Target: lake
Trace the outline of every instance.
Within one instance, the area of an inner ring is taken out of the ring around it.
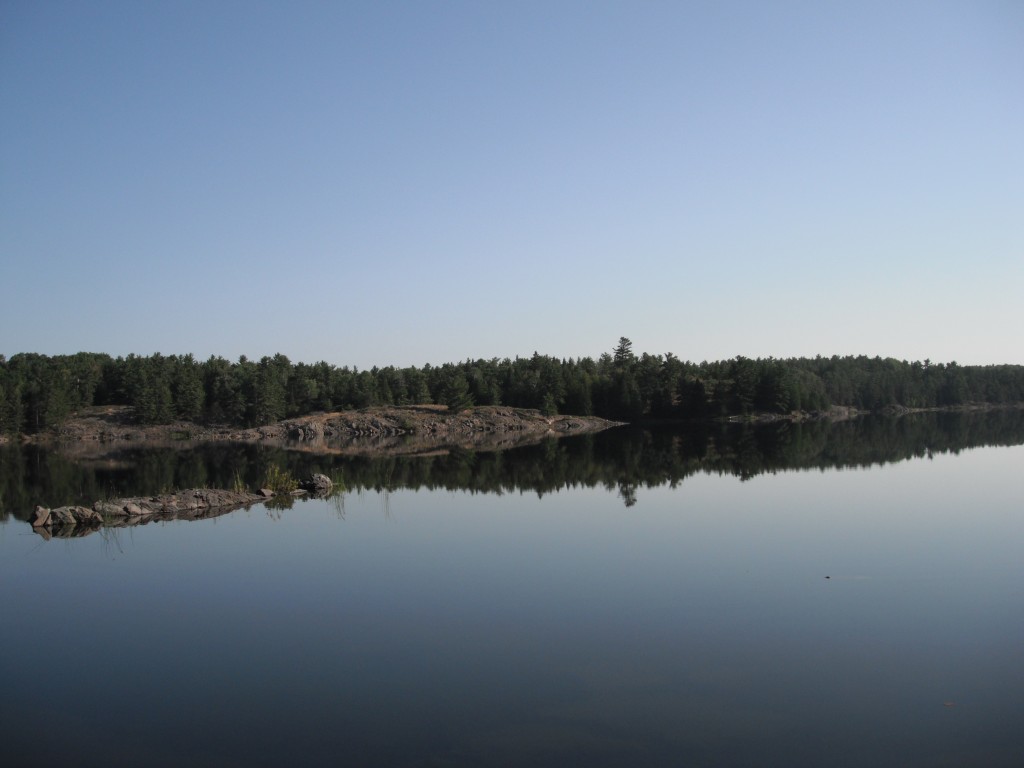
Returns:
[[[455,451],[429,457],[358,458],[246,446],[217,446],[191,451],[124,449],[109,457],[79,460],[29,447],[0,450],[0,720],[5,726],[4,762],[11,765],[750,766],[1024,766],[1024,416],[1018,411],[746,427],[727,425],[617,430],[498,453]],[[237,475],[254,484],[270,465],[329,473],[347,488],[333,498],[248,508],[205,520],[160,522],[45,541],[24,521],[33,507],[200,485],[226,485]]]

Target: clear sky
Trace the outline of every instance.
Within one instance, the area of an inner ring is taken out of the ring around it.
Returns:
[[[184,2],[69,2],[0,0],[0,353],[187,353],[256,358],[280,351],[296,361],[371,367],[521,355],[597,356],[628,335],[636,352],[672,353],[689,360],[859,354],[966,363],[1024,362],[1024,2],[521,2]]]

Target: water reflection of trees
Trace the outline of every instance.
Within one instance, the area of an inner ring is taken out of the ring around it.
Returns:
[[[402,488],[458,490],[483,493],[534,492],[541,495],[569,487],[603,487],[619,495],[628,507],[637,502],[639,488],[679,484],[695,473],[731,474],[746,479],[771,471],[871,466],[988,445],[1024,444],[1024,410],[1004,410],[973,413],[926,413],[897,418],[865,417],[846,422],[779,422],[765,425],[693,424],[669,428],[624,428],[499,452],[479,452],[456,448],[432,455],[376,458],[318,455],[256,445],[219,444],[183,451],[171,449],[126,449],[110,460],[77,463],[57,453],[30,446],[6,448],[0,452],[0,515],[26,518],[35,505],[90,504],[96,499],[150,494],[191,487],[233,487],[238,476],[250,487],[257,487],[269,467],[275,465],[301,477],[318,471],[342,481],[347,490],[385,492]]]

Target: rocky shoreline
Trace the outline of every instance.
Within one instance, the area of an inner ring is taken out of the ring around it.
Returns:
[[[221,425],[205,425],[182,421],[164,425],[142,425],[134,422],[132,408],[125,406],[85,408],[58,428],[21,438],[25,442],[66,447],[81,444],[74,452],[81,452],[85,444],[171,444],[184,447],[203,442],[266,442],[289,445],[300,450],[322,450],[327,453],[344,452],[387,453],[402,446],[413,453],[449,445],[494,449],[554,437],[597,432],[619,424],[601,418],[557,415],[545,416],[537,410],[490,406],[451,412],[442,406],[385,407],[327,413],[318,413],[282,421],[275,424],[246,429]]]
[[[188,447],[205,442],[263,442],[311,452],[378,455],[420,453],[455,446],[479,450],[499,450],[554,437],[593,433],[623,424],[594,416],[544,415],[538,410],[495,406],[476,407],[457,412],[448,411],[443,405],[374,407],[359,410],[312,414],[258,427],[246,428],[181,421],[160,425],[136,424],[131,406],[97,406],[81,410],[57,428],[13,438],[25,443],[53,446],[74,454],[96,455],[117,444]],[[867,415],[873,411],[844,406],[834,406],[822,412],[756,413],[721,417],[720,421],[746,423],[817,420],[843,421]],[[918,408],[891,405],[876,412],[883,415],[898,416],[929,412],[969,412],[1024,408],[1024,403],[999,404],[971,403],[957,406]],[[0,435],[0,444],[12,441],[9,435]]]

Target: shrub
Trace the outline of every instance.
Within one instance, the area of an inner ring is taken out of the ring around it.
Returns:
[[[276,494],[288,494],[298,488],[298,481],[293,477],[289,471],[282,469],[276,465],[271,465],[268,469],[265,475],[262,487],[271,489]]]

